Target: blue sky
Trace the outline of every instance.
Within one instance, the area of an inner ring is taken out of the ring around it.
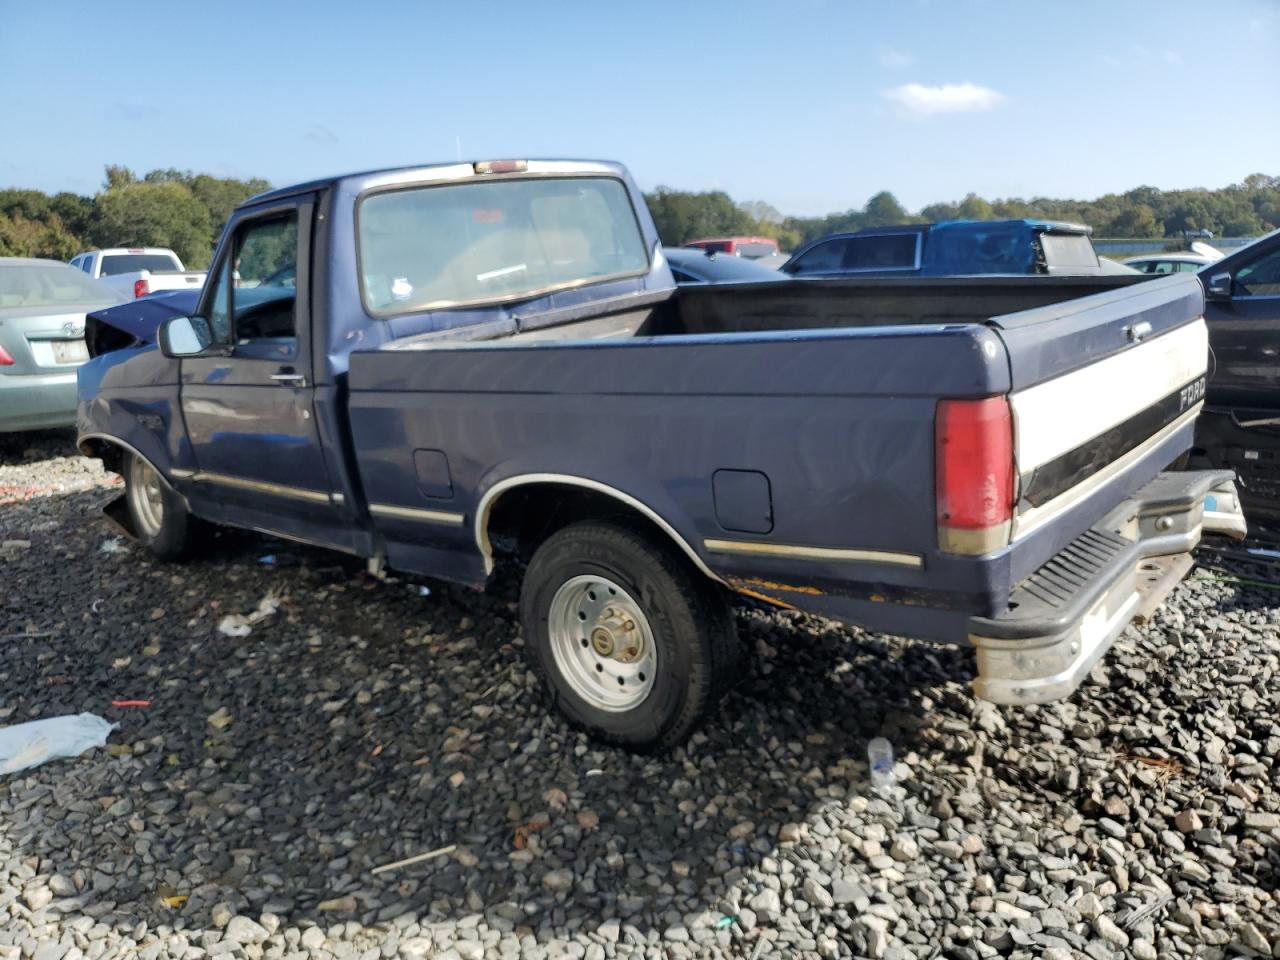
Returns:
[[[1161,3],[898,0],[892,3],[816,0],[722,3],[538,0],[465,3],[406,2],[58,3],[0,0],[0,185],[95,193],[106,163],[264,177],[278,185],[331,173],[455,158],[561,156],[617,159],[627,163],[644,188],[725,189],[737,200],[764,199],[787,213],[817,214],[860,206],[878,189],[891,189],[909,209],[975,191],[983,196],[1091,197],[1144,184],[1167,188],[1226,185],[1254,172],[1280,173],[1280,126],[1273,109],[1280,90],[1280,4],[1274,0],[1165,0]]]

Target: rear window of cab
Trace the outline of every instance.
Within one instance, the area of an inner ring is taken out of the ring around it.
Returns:
[[[370,193],[360,201],[357,212],[358,258],[361,290],[366,308],[373,316],[386,317],[429,310],[517,300],[565,288],[647,273],[650,264],[641,230],[624,183],[610,177],[539,177],[430,185]]]

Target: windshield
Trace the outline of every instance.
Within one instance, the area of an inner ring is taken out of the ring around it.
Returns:
[[[372,313],[383,316],[476,303],[518,299],[557,288],[646,272],[650,264],[638,223],[623,184],[616,179],[602,178],[545,178],[431,186],[373,194],[362,201],[358,213],[360,278],[366,304]]]
[[[112,276],[127,273],[139,272],[145,270],[153,272],[180,271],[181,267],[171,256],[160,254],[108,254],[102,256],[101,276]]]
[[[88,278],[74,267],[58,264],[0,264],[0,307],[54,306],[66,304],[110,304],[118,302],[120,298],[108,288]]]

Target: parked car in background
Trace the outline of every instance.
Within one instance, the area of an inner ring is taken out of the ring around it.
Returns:
[[[737,236],[735,237],[705,238],[686,242],[681,246],[691,249],[698,249],[751,259],[755,259],[773,255],[779,252],[778,242],[768,237],[748,236]]]
[[[1205,266],[1216,261],[1216,259],[1198,254],[1173,252],[1138,256],[1124,259],[1123,264],[1141,272],[1151,274],[1197,273]]]
[[[1197,273],[1205,266],[1222,259],[1224,255],[1222,251],[1199,239],[1190,242],[1188,251],[1178,252],[1153,252],[1126,258],[1123,262],[1127,265],[1144,273],[1161,275],[1175,273]]]
[[[135,248],[114,248],[90,251],[81,254],[71,260],[70,265],[92,278],[119,291],[125,296],[142,297],[162,290],[187,288],[196,289],[203,284],[206,274],[199,271],[187,271],[179,258],[171,249],[139,247]]]
[[[986,277],[674,285],[641,193],[623,166],[605,162],[512,160],[407,168],[319,180],[251,198],[230,216],[196,309],[144,332],[138,301],[89,317],[92,360],[80,370],[79,448],[125,478],[124,497],[108,508],[155,556],[176,558],[195,545],[203,521],[258,529],[364,557],[374,573],[389,568],[483,587],[503,556],[523,560],[520,609],[527,652],[559,708],[575,723],[610,742],[655,749],[682,742],[742,673],[729,594],[860,624],[868,629],[977,647],[977,693],[998,703],[1031,704],[1068,696],[1135,615],[1147,614],[1184,575],[1202,532],[1244,533],[1228,471],[1166,472],[1190,444],[1208,362],[1201,287],[1193,277]],[[120,349],[100,330],[126,314]]]
[[[1099,255],[1098,259],[1102,275],[1128,275],[1139,274],[1141,272],[1123,263],[1118,262],[1104,256]]]
[[[64,263],[44,259],[0,258],[0,433],[68,426],[75,422],[76,400],[76,368],[89,358],[84,337],[85,313],[122,302],[120,294],[92,281]]]
[[[1091,228],[1078,224],[1037,220],[961,221],[873,228],[824,236],[799,249],[781,269],[794,276],[812,277],[865,276],[964,276],[998,274],[1098,275],[1103,272],[1090,238]]]
[[[761,265],[759,261],[712,252],[704,252],[700,250],[663,248],[663,252],[676,284],[685,284],[739,282],[766,282],[787,279],[775,269]]]
[[[1276,231],[1199,270],[1206,293],[1205,312],[1212,358],[1205,410],[1198,422],[1192,462],[1199,465],[1229,467],[1240,476],[1241,494],[1250,514],[1272,527],[1280,527],[1280,231]]]
[[[773,271],[779,270],[790,258],[789,254],[782,252],[778,252],[761,257],[753,258],[752,262]]]

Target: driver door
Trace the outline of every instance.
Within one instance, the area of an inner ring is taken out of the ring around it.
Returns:
[[[216,504],[215,514],[225,521],[305,536],[310,522],[330,519],[335,506],[314,419],[308,285],[313,197],[308,196],[241,215],[221,247],[201,302],[200,314],[209,321],[215,348],[182,360],[180,402],[197,470],[193,493]]]

